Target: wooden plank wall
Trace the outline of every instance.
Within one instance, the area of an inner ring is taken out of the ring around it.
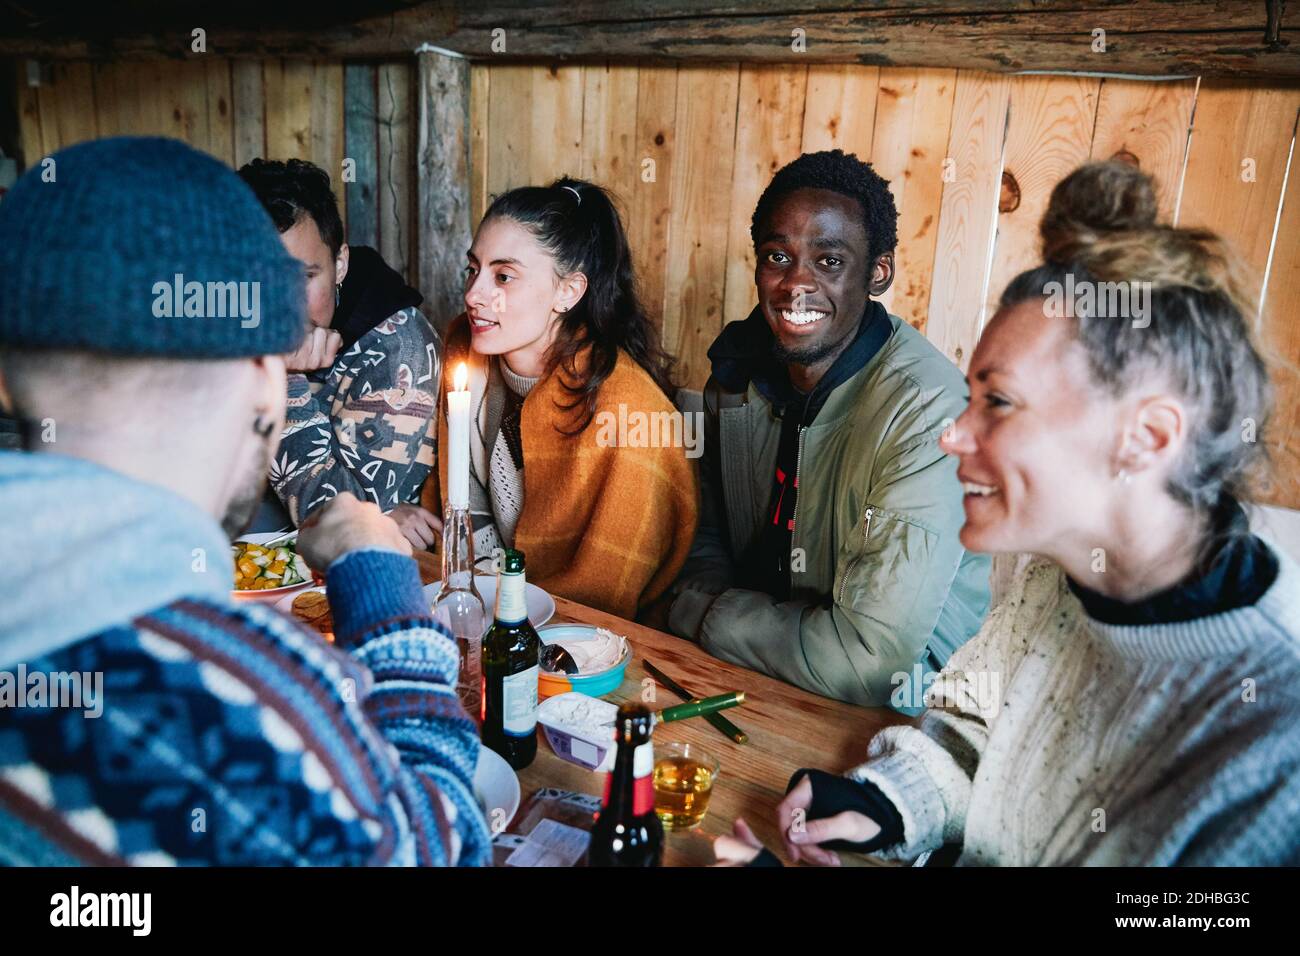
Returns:
[[[707,348],[726,322],[743,318],[755,304],[749,220],[758,196],[775,170],[804,151],[840,147],[870,161],[890,183],[900,210],[898,277],[884,301],[964,368],[1006,282],[1037,261],[1037,225],[1055,182],[1083,161],[1122,155],[1156,176],[1164,218],[1213,228],[1230,239],[1250,269],[1254,291],[1265,300],[1257,329],[1278,388],[1277,413],[1268,437],[1275,464],[1269,500],[1300,508],[1300,316],[1300,172],[1291,163],[1300,87],[1192,79],[1160,82],[1071,76],[1015,76],[939,69],[735,64],[681,65],[610,63],[561,66],[477,63],[472,69],[472,212],[475,223],[493,197],[516,185],[546,182],[565,173],[593,178],[615,191],[624,211],[648,307],[658,317],[685,384],[700,387],[708,376]]]
[[[28,87],[25,62],[18,64],[19,114],[24,156],[28,164],[62,147],[86,139],[116,135],[162,135],[179,138],[236,167],[256,157],[309,159],[330,173],[350,241],[374,246],[413,283],[416,279],[414,63],[346,63],[322,61],[208,59],[204,60],[51,64],[45,71],[40,87]],[[356,181],[344,181],[344,158],[355,160]]]
[[[868,159],[890,183],[900,209],[897,279],[885,302],[964,366],[1006,280],[1036,260],[1037,223],[1054,183],[1082,160],[1123,155],[1156,175],[1165,218],[1214,228],[1231,239],[1249,268],[1263,306],[1257,326],[1278,387],[1278,411],[1268,437],[1275,463],[1271,500],[1300,508],[1300,321],[1293,312],[1300,295],[1300,177],[1292,166],[1300,87],[1192,79],[1163,82],[1067,76],[1008,76],[966,71],[833,65],[602,63],[559,65],[474,63],[470,89],[471,215],[475,224],[492,198],[511,187],[573,173],[611,188],[625,215],[647,305],[679,361],[684,384],[700,387],[709,373],[705,350],[726,322],[744,317],[754,303],[748,221],[759,194],[775,169],[804,151],[839,147]],[[416,281],[414,65],[221,61],[201,63],[55,64],[51,81],[32,90],[19,75],[19,115],[26,155],[39,156],[78,139],[118,132],[176,135],[234,164],[258,155],[306,155],[336,174],[345,154],[357,162],[357,183],[341,184],[350,237],[372,243]]]

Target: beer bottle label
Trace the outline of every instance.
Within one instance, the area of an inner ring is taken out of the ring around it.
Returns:
[[[528,669],[505,677],[502,681],[503,716],[503,731],[511,736],[524,737],[535,733],[538,705],[537,695],[539,666],[535,665]]]
[[[653,777],[654,759],[652,743],[647,742],[636,748],[634,756],[634,779],[633,812],[637,817],[652,812],[654,805]]]
[[[503,573],[499,575],[496,615],[496,620],[506,625],[513,625],[521,623],[528,618],[525,597],[526,587],[525,575],[521,573]]]
[[[651,741],[638,746],[634,752],[633,767],[633,815],[640,816],[650,812],[654,805],[653,776],[654,763],[653,746]],[[608,806],[612,787],[613,772],[605,774],[603,795],[601,805],[603,810]]]

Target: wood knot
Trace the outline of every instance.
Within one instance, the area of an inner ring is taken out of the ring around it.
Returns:
[[[1136,168],[1140,168],[1140,162],[1137,156],[1126,149],[1122,149],[1112,154],[1111,159],[1128,164]]]
[[[999,205],[999,213],[1010,213],[1019,207],[1021,200],[1021,189],[1015,178],[1009,171],[1002,171]]]

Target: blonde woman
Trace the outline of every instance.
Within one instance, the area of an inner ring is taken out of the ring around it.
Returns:
[[[1057,186],[1042,225],[1045,263],[1011,282],[971,361],[969,406],[942,442],[959,459],[966,519],[960,539],[971,550],[1040,555],[975,638],[955,654],[928,695],[929,708],[917,725],[888,728],[869,741],[864,762],[843,778],[803,772],[778,810],[787,850],[795,860],[834,865],[835,849],[849,847],[909,860],[945,846],[964,865],[1238,865],[1300,863],[1300,570],[1278,549],[1251,534],[1242,506],[1262,447],[1248,438],[1265,424],[1269,386],[1225,252],[1212,234],[1157,225],[1152,181],[1132,167],[1110,163],[1082,167]],[[745,862],[760,851],[746,827],[717,845],[723,859]],[[1110,288],[1100,283],[1125,283],[1131,308],[1107,315]]]

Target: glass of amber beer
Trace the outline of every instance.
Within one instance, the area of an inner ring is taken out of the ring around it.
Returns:
[[[718,760],[697,745],[690,743],[669,743],[656,748],[656,761],[653,773],[655,812],[666,830],[683,830],[695,827],[703,820],[707,810],[713,786],[720,769]]]

